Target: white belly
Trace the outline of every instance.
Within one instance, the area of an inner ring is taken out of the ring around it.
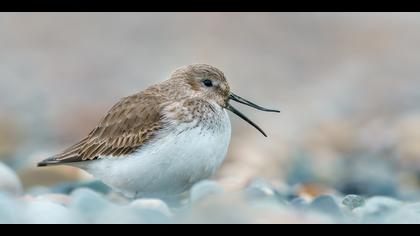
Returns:
[[[169,196],[179,194],[189,189],[194,183],[212,176],[220,166],[224,160],[227,152],[231,134],[231,125],[227,114],[224,110],[221,124],[217,131],[213,131],[199,126],[176,134],[176,132],[163,134],[152,143],[148,144],[132,155],[120,158],[112,157],[104,157],[98,160],[85,162],[77,167],[84,169],[107,184],[113,187],[129,197],[154,197]],[[186,127],[177,127],[176,130],[182,130]]]

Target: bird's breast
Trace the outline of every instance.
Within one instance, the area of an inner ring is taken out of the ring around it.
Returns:
[[[211,177],[223,163],[227,153],[231,135],[231,125],[228,115],[225,110],[221,110],[219,116],[214,118],[220,119],[212,124],[218,127],[212,127],[211,123],[199,123],[195,124],[192,122],[173,124],[160,132],[153,140],[128,157],[120,158],[104,158],[100,160],[91,162],[93,163],[85,168],[94,175],[100,178],[106,183],[124,192],[130,192],[140,196],[155,196],[153,195],[180,193],[186,190],[198,181]]]

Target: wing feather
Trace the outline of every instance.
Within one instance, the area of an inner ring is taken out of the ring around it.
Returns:
[[[151,91],[146,90],[135,95],[121,99],[118,103],[115,104],[94,129],[90,132],[88,136],[59,154],[40,162],[38,165],[43,166],[93,160],[106,156],[117,156],[126,155],[134,152],[143,145],[149,141],[156,135],[156,131],[160,130],[164,126],[162,119],[163,97],[155,94]]]

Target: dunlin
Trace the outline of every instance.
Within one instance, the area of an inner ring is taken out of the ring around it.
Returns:
[[[194,64],[175,70],[168,80],[152,86],[136,94],[123,98],[111,108],[94,129],[83,139],[59,154],[40,162],[37,166],[62,165],[71,165],[85,170],[128,197],[150,197],[173,196],[187,191],[194,183],[212,176],[223,162],[227,153],[231,135],[231,124],[226,110],[231,111],[253,126],[266,136],[263,130],[236,109],[230,104],[231,100],[244,104],[263,111],[274,112],[280,111],[263,108],[232,93],[223,73],[217,68],[204,64]]]

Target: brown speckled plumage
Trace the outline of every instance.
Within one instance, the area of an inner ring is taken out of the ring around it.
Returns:
[[[208,100],[216,101],[222,108],[227,104],[229,93],[229,87],[222,72],[211,66],[203,64],[197,64],[181,68],[172,73],[170,79],[163,82],[131,96],[122,99],[112,107],[95,128],[82,140],[59,154],[47,159],[39,164],[41,166],[93,160],[106,156],[121,157],[133,153],[154,138],[158,132],[166,126],[169,120],[181,123],[198,122],[205,122],[211,125],[214,120],[211,116],[215,115],[213,105]],[[209,91],[203,88],[200,81],[209,78],[218,83],[213,90]]]

